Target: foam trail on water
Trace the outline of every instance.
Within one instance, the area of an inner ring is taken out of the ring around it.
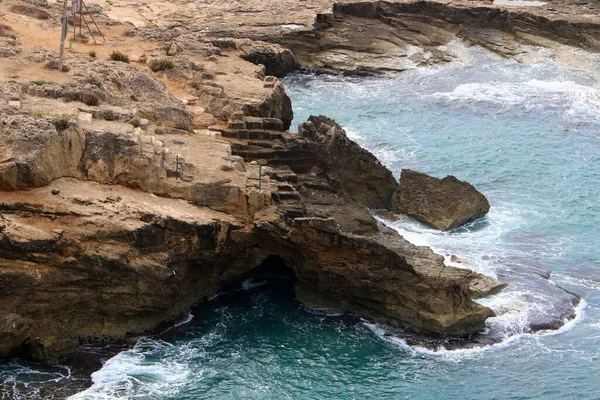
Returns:
[[[174,327],[177,327],[182,326],[187,324],[193,320],[194,316],[191,312],[189,312],[186,318],[180,322],[174,325]]]
[[[243,280],[241,287],[237,290],[240,291],[248,291],[265,286],[268,282],[267,280],[260,281],[256,281],[252,279],[248,279],[244,281]]]
[[[460,106],[482,110],[480,103],[484,103],[498,107],[502,110],[507,110],[519,107],[526,111],[556,108],[566,108],[563,118],[571,121],[600,123],[600,89],[570,81],[532,79],[524,82],[502,81],[465,83],[458,85],[448,92],[438,92],[431,94],[432,98],[448,102]]]
[[[488,345],[480,345],[470,348],[448,349],[444,346],[440,346],[434,350],[426,348],[422,346],[410,346],[407,341],[390,333],[383,327],[377,324],[363,322],[363,325],[366,327],[378,337],[404,350],[408,351],[414,355],[422,355],[436,357],[452,361],[459,361],[476,357],[485,352],[499,350],[513,345],[524,340],[535,339],[562,334],[573,329],[578,324],[583,320],[587,303],[582,299],[575,311],[576,317],[566,322],[563,326],[557,330],[546,330],[533,333],[523,332],[522,330],[523,326],[519,323],[511,326],[514,330],[513,334],[508,335],[502,340],[496,343]],[[499,323],[500,317],[497,317],[491,324]],[[504,320],[504,324],[512,324],[512,321]],[[495,319],[491,317],[488,321]]]

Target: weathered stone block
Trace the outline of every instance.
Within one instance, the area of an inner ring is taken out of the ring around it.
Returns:
[[[258,117],[246,117],[244,118],[247,128],[250,129],[263,129],[263,119]]]
[[[283,123],[280,119],[274,118],[264,118],[263,121],[263,128],[267,130],[283,131],[284,130]]]
[[[240,120],[235,120],[237,121],[229,121],[228,125],[228,129],[246,129],[246,124],[244,121]]]
[[[489,211],[490,205],[486,198],[471,185],[452,176],[440,179],[422,173],[406,169],[402,171],[400,183],[393,196],[393,212],[405,214],[413,217],[440,230],[448,230],[483,216]]]

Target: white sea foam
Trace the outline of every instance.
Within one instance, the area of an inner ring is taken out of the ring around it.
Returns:
[[[0,370],[0,399],[42,398],[41,391],[45,385],[66,382],[72,378],[71,369],[67,366],[56,365],[43,369],[39,370],[32,366],[22,364],[16,361],[12,361],[4,365],[7,370]]]
[[[175,358],[165,357],[159,362],[148,360],[147,356],[153,351],[157,351],[165,347],[173,347],[173,345],[163,341],[141,339],[133,349],[122,352],[107,361],[100,370],[92,374],[93,385],[89,389],[68,398],[73,400],[128,399],[135,393],[138,398],[140,393],[150,395],[154,398],[161,398],[173,393],[180,387],[184,386],[190,378],[191,372],[189,366],[186,362],[180,362]]]
[[[435,92],[432,97],[459,105],[467,105],[475,103],[488,103],[507,108],[521,107],[524,111],[552,107],[565,108],[564,118],[581,122],[600,122],[600,90],[593,87],[579,84],[572,81],[544,80],[532,79],[524,82],[504,81],[467,83],[458,85],[451,92]]]
[[[407,341],[390,333],[383,327],[377,324],[363,322],[363,325],[371,331],[378,337],[406,351],[410,352],[414,355],[429,356],[451,361],[460,361],[477,357],[486,352],[499,350],[507,347],[512,346],[525,340],[537,340],[544,337],[552,336],[562,334],[573,329],[584,317],[587,304],[583,299],[575,309],[575,317],[567,322],[560,328],[556,330],[546,330],[533,333],[524,332],[521,317],[517,317],[513,319],[505,319],[501,324],[507,324],[514,328],[513,334],[509,334],[501,340],[491,345],[477,345],[471,348],[448,349],[444,346],[440,346],[436,349],[431,349],[421,346],[410,346]],[[488,324],[497,324],[503,317],[496,317],[488,319]]]
[[[408,219],[395,222],[387,221],[379,217],[377,219],[394,229],[412,244],[419,246],[429,246],[437,253],[445,256],[446,265],[474,270],[476,272],[496,278],[499,270],[503,269],[503,266],[495,264],[493,255],[501,251],[493,244],[502,242],[505,235],[509,232],[520,227],[523,223],[523,217],[516,208],[510,205],[499,206],[493,207],[486,218],[489,225],[483,230],[472,231],[472,227],[481,221],[468,225],[460,231],[441,232],[412,219]],[[450,259],[452,255],[457,256],[463,263],[454,262]]]
[[[243,281],[239,291],[249,291],[264,286],[269,282],[265,280],[263,281],[256,281],[252,279],[248,279],[244,281]]]
[[[312,314],[320,316],[329,317],[339,317],[345,315],[345,313],[343,312],[333,310],[325,308],[305,308],[306,311]]]
[[[182,326],[187,324],[193,320],[194,316],[190,311],[186,317],[186,318],[174,325],[176,327]]]
[[[517,83],[498,82],[486,83],[472,83],[460,84],[451,92],[446,92],[436,93],[432,96],[453,101],[468,101],[489,102],[504,105],[515,105],[523,103],[526,97],[520,89],[521,84]]]
[[[559,273],[560,274],[553,274],[553,278],[551,280],[552,283],[567,283],[571,285],[578,286],[586,289],[595,290],[600,290],[600,281],[589,278],[580,277],[580,278],[564,273],[563,274]]]

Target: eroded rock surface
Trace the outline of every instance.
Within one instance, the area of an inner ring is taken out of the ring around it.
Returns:
[[[401,175],[400,183],[393,197],[393,212],[409,215],[440,230],[448,230],[484,216],[491,208],[486,198],[471,185],[452,176],[439,179],[420,172],[404,169]]]
[[[3,106],[0,132],[3,139],[0,210],[0,335],[3,339],[1,355],[19,351],[52,362],[74,350],[80,340],[112,338],[142,333],[181,317],[192,304],[215,295],[222,288],[250,276],[269,257],[278,256],[293,273],[297,297],[308,306],[334,308],[415,332],[444,336],[478,331],[493,312],[470,299],[487,293],[473,291],[485,278],[470,271],[445,267],[442,257],[428,249],[411,245],[395,232],[379,226],[367,208],[389,205],[396,179],[375,157],[347,138],[340,126],[326,117],[312,117],[296,135],[284,130],[281,119],[253,117],[236,112],[226,129],[192,132],[128,121],[128,109],[112,108],[109,114],[79,104],[67,122]],[[61,105],[60,99],[33,96],[7,88],[4,96],[16,96],[28,107],[45,107],[49,100]]]
[[[594,11],[579,15],[560,1],[564,16],[544,11],[508,10],[488,3],[415,1],[365,2],[320,0],[264,2],[152,2],[151,6],[125,1],[114,4],[91,0],[102,28],[110,31],[106,47],[75,43],[76,51],[67,53],[68,74],[49,70],[43,66],[57,58],[56,51],[30,44],[58,27],[60,6],[48,5],[49,21],[30,21],[8,13],[3,15],[19,40],[10,38],[11,54],[3,59],[2,78],[15,81],[0,86],[0,354],[29,354],[53,362],[73,350],[80,341],[141,334],[185,315],[191,304],[211,297],[230,284],[256,275],[265,261],[277,256],[276,268],[290,270],[298,299],[310,307],[326,307],[352,313],[408,331],[440,337],[476,333],[493,311],[472,301],[500,290],[504,284],[468,270],[448,267],[431,249],[412,245],[394,231],[378,224],[368,209],[402,207],[405,195],[416,195],[430,184],[422,183],[403,194],[404,176],[397,192],[394,176],[371,154],[349,139],[341,127],[327,117],[311,117],[296,134],[287,131],[293,118],[291,102],[278,78],[300,65],[320,71],[353,74],[385,73],[452,61],[456,55],[447,47],[457,38],[518,60],[532,44],[575,45],[597,51],[598,30]],[[433,184],[432,192],[420,200],[438,201],[441,187],[451,183],[450,197],[458,209],[440,212],[446,206],[438,205],[426,217],[445,230],[488,211],[486,198],[464,202],[466,186],[449,178]],[[129,53],[130,63],[108,61],[113,47]],[[561,314],[551,321],[534,321],[533,328],[557,326]],[[135,29],[114,22],[132,20]],[[15,1],[0,2],[0,12]]]
[[[330,172],[329,179],[333,185],[339,185],[351,198],[364,205],[373,209],[390,207],[392,194],[396,188],[397,183],[390,170],[381,164],[373,154],[362,148],[356,143],[348,138],[344,130],[333,120],[323,116],[311,116],[308,121],[299,127],[299,133],[302,137],[316,141],[317,156],[324,168]]]

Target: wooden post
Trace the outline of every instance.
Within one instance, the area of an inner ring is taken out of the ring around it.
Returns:
[[[68,23],[67,12],[68,4],[68,0],[64,0],[62,19],[61,35],[60,50],[60,55],[59,59],[58,70],[62,72],[63,70],[64,55],[64,51],[65,39],[67,35]]]

